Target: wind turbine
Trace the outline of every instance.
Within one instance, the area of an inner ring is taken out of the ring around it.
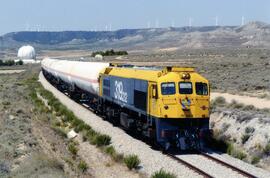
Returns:
[[[189,17],[189,27],[192,27],[192,24],[194,20],[193,18]]]
[[[159,28],[159,21],[160,20],[156,19],[155,26],[157,28]]]
[[[112,31],[112,24],[110,22],[109,27],[109,31]]]
[[[149,20],[147,23],[147,28],[151,28],[151,22]]]
[[[242,27],[245,23],[245,18],[246,17],[242,16],[241,21],[241,22]]]
[[[219,26],[219,17],[217,15],[215,18],[215,26]]]
[[[173,19],[171,22],[171,27],[174,27],[175,25],[175,23]]]

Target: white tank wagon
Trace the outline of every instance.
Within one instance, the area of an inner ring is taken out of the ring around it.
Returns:
[[[99,94],[99,84],[98,79],[100,71],[105,68],[109,66],[109,63],[93,62],[70,61],[66,60],[60,60],[48,58],[44,58],[41,63],[42,69],[54,76],[55,78],[60,79],[65,82],[69,84],[70,86],[74,88],[75,86],[82,90],[86,91],[92,94],[97,95]]]

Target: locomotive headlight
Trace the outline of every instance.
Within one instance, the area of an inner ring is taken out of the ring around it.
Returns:
[[[182,75],[182,79],[187,80],[185,79],[190,79],[191,77],[189,73],[183,73]]]

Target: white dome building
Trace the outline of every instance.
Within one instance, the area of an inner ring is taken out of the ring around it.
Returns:
[[[17,55],[19,59],[24,60],[35,60],[36,58],[36,54],[35,50],[32,46],[26,45],[28,46],[22,46],[18,51],[18,55]]]
[[[95,54],[95,58],[98,60],[103,60],[103,56],[101,54],[97,54],[96,56]]]

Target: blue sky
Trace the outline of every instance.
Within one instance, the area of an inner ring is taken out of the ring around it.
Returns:
[[[245,16],[245,22],[258,20],[270,23],[270,0],[178,0],[90,0],[1,0],[0,5],[0,24],[1,22],[0,35],[11,31],[32,30],[47,30],[52,31],[57,30],[99,30],[112,29],[112,30],[124,28],[143,28],[148,26],[153,27],[167,27],[172,25],[177,26],[188,26],[190,18],[193,26],[215,25],[216,21],[214,17],[218,17],[218,25],[240,25],[242,16]]]

